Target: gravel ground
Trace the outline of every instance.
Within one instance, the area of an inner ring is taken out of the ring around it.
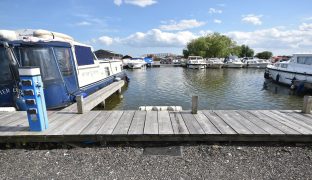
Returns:
[[[147,145],[141,144],[132,145],[118,144],[113,145],[86,147],[41,149],[31,148],[17,149],[5,148],[0,150],[0,179],[312,179],[312,145],[308,144],[285,144],[281,145],[257,144],[182,144],[174,146],[181,146],[182,154],[167,153],[171,155],[146,155],[145,150]],[[159,145],[152,145],[151,147],[155,146],[159,147]]]

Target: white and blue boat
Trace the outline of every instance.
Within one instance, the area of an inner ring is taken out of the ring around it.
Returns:
[[[152,66],[154,62],[152,57],[145,57],[144,60],[147,64],[145,64],[149,67],[151,67]]]
[[[19,80],[18,67],[40,67],[44,88],[45,100],[48,109],[53,109],[62,108],[74,103],[76,95],[82,95],[85,97],[108,85],[118,79],[127,79],[126,75],[122,67],[122,62],[119,60],[99,60],[95,55],[91,46],[77,42],[69,36],[64,34],[42,30],[35,30],[32,34],[24,35],[18,34],[14,31],[0,30],[0,107],[15,107],[19,110],[24,110],[24,103],[22,95],[19,90]]]

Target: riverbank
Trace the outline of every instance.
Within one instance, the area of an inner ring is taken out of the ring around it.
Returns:
[[[35,147],[28,149],[8,149],[0,150],[0,179],[41,179],[45,178],[62,179],[309,179],[312,175],[311,169],[312,165],[312,148],[311,144],[290,144],[250,143],[244,144],[238,143],[230,144],[226,143],[208,144],[197,143],[193,144],[176,144],[168,147],[166,144],[143,144],[139,143],[134,145],[118,144],[109,144],[105,146],[67,148],[45,149],[39,150]]]

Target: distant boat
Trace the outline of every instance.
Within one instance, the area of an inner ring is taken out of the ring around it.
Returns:
[[[269,64],[271,63],[267,60],[263,59],[259,59],[255,58],[256,59],[251,59],[245,60],[244,65],[245,67],[250,68],[266,68],[268,64]]]
[[[19,94],[19,80],[18,67],[40,67],[41,75],[43,82],[46,105],[48,109],[53,109],[65,107],[75,102],[75,96],[80,95],[87,96],[91,94],[113,82],[116,78],[120,78],[124,79],[126,77],[125,73],[122,69],[122,64],[120,60],[99,60],[94,54],[91,46],[77,42],[70,36],[60,33],[43,30],[34,30],[31,34],[23,35],[18,34],[14,31],[6,31],[0,30],[0,67],[1,71],[0,80],[0,107],[15,107],[20,110],[25,110],[25,102],[22,95]]]
[[[224,64],[220,58],[209,58],[207,61],[207,67],[209,68],[213,68],[218,69],[222,68]]]
[[[283,84],[290,85],[296,80],[299,81],[303,81],[307,82],[312,83],[312,54],[301,54],[297,53],[299,54],[294,54],[292,58],[290,60],[281,62],[274,63],[267,66],[267,70],[265,73],[265,77],[268,78],[270,77],[275,81]]]
[[[153,58],[149,57],[145,57],[144,60],[145,61],[147,66],[150,67],[154,64]]]
[[[186,64],[187,66],[187,68],[194,69],[202,69],[206,68],[206,61],[202,58],[204,57],[198,56],[189,56]]]
[[[224,61],[224,66],[222,67],[233,68],[242,68],[244,64],[245,63],[242,63],[240,59],[236,56],[230,56],[226,57]]]
[[[135,69],[139,69],[147,66],[145,65],[147,64],[143,58],[131,58],[128,62],[128,68]]]

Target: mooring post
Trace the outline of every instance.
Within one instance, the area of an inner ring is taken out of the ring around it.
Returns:
[[[77,106],[77,110],[79,114],[83,114],[84,112],[83,97],[82,95],[78,95],[76,96]]]
[[[197,114],[198,104],[198,96],[192,96],[192,114]]]
[[[306,96],[308,95],[304,96],[304,101],[303,108],[302,112],[308,114],[312,113],[311,112],[312,104],[312,96]]]

